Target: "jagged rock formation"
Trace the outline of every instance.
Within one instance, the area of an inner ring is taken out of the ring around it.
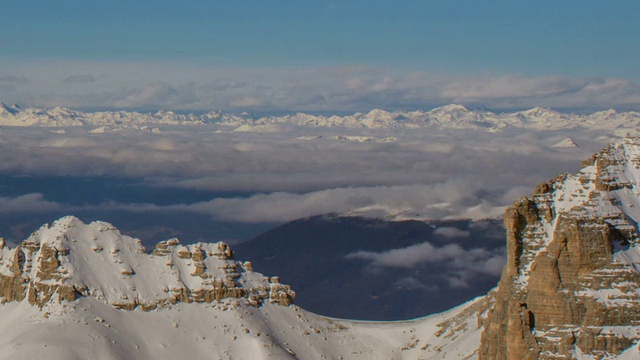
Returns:
[[[547,359],[591,357],[597,359],[606,358],[617,355],[640,339],[640,248],[637,225],[640,220],[640,139],[624,139],[609,146],[582,164],[583,168],[575,175],[564,174],[538,186],[533,196],[517,200],[505,213],[505,226],[507,230],[507,261],[495,297],[495,302],[487,317],[480,347],[480,359]]]
[[[147,254],[139,241],[122,234],[110,224],[102,222],[86,224],[71,215],[41,228],[13,249],[0,241],[0,299],[3,303],[26,300],[31,304],[41,307],[50,302],[73,301],[81,297],[94,297],[120,309],[130,310],[138,308],[146,311],[169,306],[178,302],[190,302],[209,303],[227,298],[242,298],[252,305],[259,305],[266,302],[288,305],[292,303],[295,293],[286,285],[280,283],[277,277],[267,278],[253,271],[250,263],[234,261],[231,249],[224,243],[200,243],[184,246],[176,239],[160,242],[151,254]]]
[[[307,312],[296,306],[279,306],[290,304],[294,294],[275,277],[267,278],[254,272],[250,263],[234,261],[231,249],[225,243],[182,245],[175,239],[160,242],[149,255],[135,239],[122,235],[108,223],[96,222],[85,224],[73,217],[65,217],[40,229],[12,250],[0,239],[0,359],[7,359],[172,359],[181,358],[290,359],[426,359],[476,358],[481,329],[481,319],[493,301],[491,297],[481,297],[444,313],[409,321],[385,322],[367,322],[333,319]],[[348,295],[338,292],[334,295],[346,299]]]

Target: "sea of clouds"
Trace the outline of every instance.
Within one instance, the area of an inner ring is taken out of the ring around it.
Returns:
[[[462,218],[479,219],[500,216],[504,208],[520,196],[529,194],[535,185],[558,174],[578,170],[580,162],[612,139],[608,135],[578,130],[546,132],[533,132],[520,129],[509,129],[496,133],[470,130],[405,129],[363,130],[327,128],[293,129],[274,133],[216,132],[206,126],[190,127],[165,127],[159,135],[131,130],[92,135],[84,128],[69,128],[62,134],[43,128],[5,128],[0,130],[0,173],[42,176],[57,175],[84,177],[139,178],[146,186],[237,192],[243,196],[210,197],[188,202],[167,203],[118,200],[87,203],[83,205],[54,201],[37,192],[11,197],[0,197],[0,211],[22,212],[58,209],[71,211],[97,208],[137,212],[189,212],[206,214],[219,219],[249,223],[282,222],[319,214],[334,213],[398,219],[439,219]],[[390,143],[362,143],[330,138],[337,134],[363,134],[380,138],[393,135],[398,140]],[[568,135],[581,147],[568,149],[552,147]],[[312,133],[313,137],[299,138]]]
[[[578,170],[581,162],[613,139],[609,134],[577,129],[541,132],[508,128],[498,132],[430,128],[406,129],[286,128],[277,133],[235,132],[210,125],[194,126],[160,126],[158,134],[128,128],[97,134],[84,127],[66,128],[63,133],[54,129],[5,127],[0,129],[0,174],[12,180],[0,186],[0,212],[3,216],[3,235],[19,241],[44,222],[66,214],[77,214],[86,220],[107,220],[151,246],[160,240],[176,236],[187,241],[243,241],[288,221],[328,213],[398,220],[499,219],[506,208],[517,198],[531,193],[535,185],[559,174]],[[468,230],[445,225],[434,232],[435,238],[447,240],[435,243],[430,239],[419,240],[414,245],[377,251],[363,250],[342,254],[346,261],[361,262],[368,273],[400,273],[393,286],[398,289],[436,291],[441,288],[415,274],[416,270],[437,267],[444,286],[451,289],[470,289],[475,282],[497,279],[505,261],[504,248],[481,243],[462,245],[465,239],[473,240]],[[395,137],[395,141],[386,143],[349,141],[335,135],[354,135],[376,138]],[[558,148],[553,146],[570,136],[580,147]],[[37,181],[59,181],[58,176],[67,180],[41,187]],[[503,232],[495,235],[502,245]]]

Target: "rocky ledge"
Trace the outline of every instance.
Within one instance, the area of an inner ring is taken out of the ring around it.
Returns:
[[[240,262],[233,260],[233,252],[225,242],[182,245],[175,239],[159,242],[151,254],[146,253],[140,241],[122,234],[110,224],[103,222],[84,223],[77,218],[69,216],[42,227],[12,250],[4,241],[0,239],[0,302],[26,301],[41,307],[51,302],[73,301],[81,297],[94,297],[120,309],[132,310],[138,308],[146,311],[169,306],[178,302],[191,302],[210,303],[229,298],[245,299],[248,304],[258,306],[265,302],[275,303],[286,306],[292,303],[295,295],[288,285],[280,284],[277,277],[269,278],[254,272],[249,262]]]
[[[624,139],[607,147],[582,164],[583,168],[575,175],[564,174],[538,186],[534,194],[516,201],[505,213],[508,258],[495,297],[493,306],[485,320],[479,355],[480,359],[558,359],[581,358],[598,359],[615,357],[640,339],[640,249],[637,226],[640,219],[640,139]]]

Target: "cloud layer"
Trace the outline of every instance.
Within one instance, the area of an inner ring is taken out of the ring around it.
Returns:
[[[63,209],[65,206],[52,201],[45,200],[43,194],[39,193],[31,193],[14,197],[0,197],[0,213],[10,214],[34,212],[50,212],[59,211]]]
[[[376,108],[414,110],[455,102],[471,106],[485,106],[498,110],[541,106],[565,109],[639,108],[640,104],[640,84],[630,79],[618,78],[582,78],[563,76],[527,76],[519,74],[494,74],[490,73],[459,75],[397,70],[365,66],[311,67],[237,67],[228,65],[163,61],[116,62],[82,61],[13,62],[0,59],[0,100],[31,106],[63,106],[75,108],[115,108],[166,109],[188,111],[206,111],[215,109],[261,111],[358,111]]]
[[[461,288],[468,287],[471,280],[476,277],[486,275],[499,276],[506,260],[501,251],[489,251],[481,248],[465,249],[456,243],[438,247],[428,242],[418,244],[403,248],[393,249],[381,252],[359,251],[346,255],[346,259],[355,259],[367,261],[374,267],[389,268],[413,268],[425,264],[440,264],[442,274],[447,274],[449,285],[454,288]],[[416,282],[407,281],[404,285],[418,287]]]
[[[216,133],[205,127],[181,128],[166,127],[159,135],[132,130],[122,130],[116,133],[92,134],[82,128],[67,128],[66,133],[55,133],[43,128],[4,128],[0,134],[0,173],[37,175],[58,175],[143,178],[146,186],[187,188],[203,192],[199,199],[175,203],[159,202],[95,201],[86,205],[121,211],[189,212],[209,215],[217,219],[250,223],[290,221],[302,217],[331,213],[398,219],[483,218],[500,216],[504,208],[520,196],[529,194],[536,184],[560,173],[577,169],[581,160],[587,158],[609,141],[609,137],[576,130],[539,133],[508,129],[499,134],[457,130],[371,130],[370,135],[381,137],[392,135],[398,140],[392,143],[360,143],[332,140],[330,136],[355,130],[322,128],[305,130],[310,140],[297,139],[304,133],[295,130],[279,133]],[[43,208],[55,206],[41,195],[20,194],[31,197],[19,199],[12,206],[44,203]],[[551,147],[569,134],[582,148],[564,150]],[[454,230],[441,229],[441,236],[465,236]]]

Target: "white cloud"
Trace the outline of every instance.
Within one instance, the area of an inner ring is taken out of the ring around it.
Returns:
[[[22,76],[8,75],[0,76],[0,91],[5,91],[11,93],[28,84],[29,82],[28,78]],[[2,95],[2,92],[0,92],[0,95]]]
[[[62,205],[49,201],[45,200],[43,194],[37,193],[32,193],[14,197],[0,197],[0,213],[10,213],[8,214],[27,212],[39,212],[58,211],[64,208]]]
[[[569,134],[562,132],[541,134],[522,131],[493,134],[474,131],[453,131],[413,130],[407,133],[384,130],[370,134],[376,137],[395,136],[399,140],[390,144],[339,142],[328,139],[332,135],[349,133],[343,129],[315,129],[309,134],[321,136],[309,141],[294,140],[303,133],[297,131],[254,134],[212,132],[200,127],[179,129],[171,128],[160,134],[150,134],[133,131],[90,135],[85,128],[68,128],[65,134],[56,134],[41,128],[5,128],[0,134],[0,171],[13,173],[86,176],[144,177],[153,186],[175,186],[213,192],[228,191],[254,194],[233,198],[217,198],[199,202],[146,208],[152,211],[188,211],[206,214],[222,219],[246,222],[282,222],[325,213],[336,213],[400,219],[483,218],[501,216],[505,207],[520,196],[529,194],[536,184],[560,173],[577,169],[581,160],[600,148],[608,139],[594,140],[594,134],[571,130],[571,137],[582,145],[573,152],[559,152],[549,146]],[[136,211],[141,205],[119,204],[122,209]]]
[[[256,97],[243,97],[243,98],[231,102],[229,105],[234,108],[252,108],[259,107],[265,105],[265,101]]]
[[[378,253],[366,251],[360,251],[346,255],[346,259],[359,259],[371,261],[371,265],[386,267],[396,267],[411,268],[421,263],[425,263],[442,262],[454,258],[462,256],[465,252],[463,248],[456,244],[446,245],[440,248],[434,246],[428,242],[414,245],[404,248],[394,249]]]
[[[86,83],[91,83],[96,81],[94,77],[90,74],[78,74],[74,75],[70,75],[64,78],[63,83],[77,84]]]
[[[418,289],[433,292],[440,290],[438,284],[431,284],[428,286],[423,283],[419,280],[412,276],[408,276],[403,278],[402,278],[393,283],[396,288],[408,290],[416,290]]]
[[[0,76],[0,95],[6,101],[39,106],[159,108],[174,110],[193,111],[221,109],[336,111],[357,111],[379,108],[414,110],[454,102],[475,106],[483,105],[493,109],[529,108],[535,106],[596,109],[614,107],[640,107],[640,84],[629,79],[619,78],[581,78],[562,76],[526,76],[519,74],[476,74],[462,75],[440,74],[416,71],[403,71],[363,66],[325,67],[247,67],[175,61],[143,61],[135,62],[113,61],[81,61],[15,62],[0,59],[0,66],[7,75]],[[10,74],[29,74],[28,80],[25,76]]]
[[[428,242],[424,242],[403,248],[393,249],[381,252],[359,251],[346,255],[347,259],[356,259],[368,261],[371,266],[382,268],[414,268],[422,264],[431,263],[441,264],[443,274],[451,287],[460,288],[468,287],[471,280],[482,275],[499,276],[506,260],[501,253],[480,248],[466,249],[456,244],[449,244],[441,247],[437,247]],[[408,284],[418,285],[409,280]]]
[[[452,227],[438,227],[434,232],[435,235],[439,235],[441,236],[450,238],[455,237],[469,237],[470,233],[467,231]]]
[[[379,218],[408,219],[459,218],[483,219],[500,215],[505,205],[494,205],[495,209],[484,209],[472,212],[478,202],[485,202],[477,198],[476,189],[465,183],[454,181],[449,182],[425,185],[359,187],[350,187],[330,189],[300,194],[280,192],[256,195],[245,198],[219,198],[209,201],[186,205],[176,205],[171,209],[208,213],[220,219],[248,222],[285,222],[304,217],[330,213],[336,213]],[[445,236],[464,236],[469,233],[456,229],[458,233],[454,234],[452,229],[442,229],[439,234]]]
[[[554,97],[570,93],[577,93],[594,81],[585,79],[574,79],[558,76],[540,77],[534,78],[517,75],[495,76],[494,74],[475,77],[463,78],[452,81],[443,88],[441,94],[443,98],[451,99],[454,101],[490,101],[493,99],[498,99],[507,100],[521,98],[539,98]]]
[[[2,75],[4,76],[0,76],[0,86],[18,86],[27,84],[29,81],[26,77],[22,76],[8,75]]]

